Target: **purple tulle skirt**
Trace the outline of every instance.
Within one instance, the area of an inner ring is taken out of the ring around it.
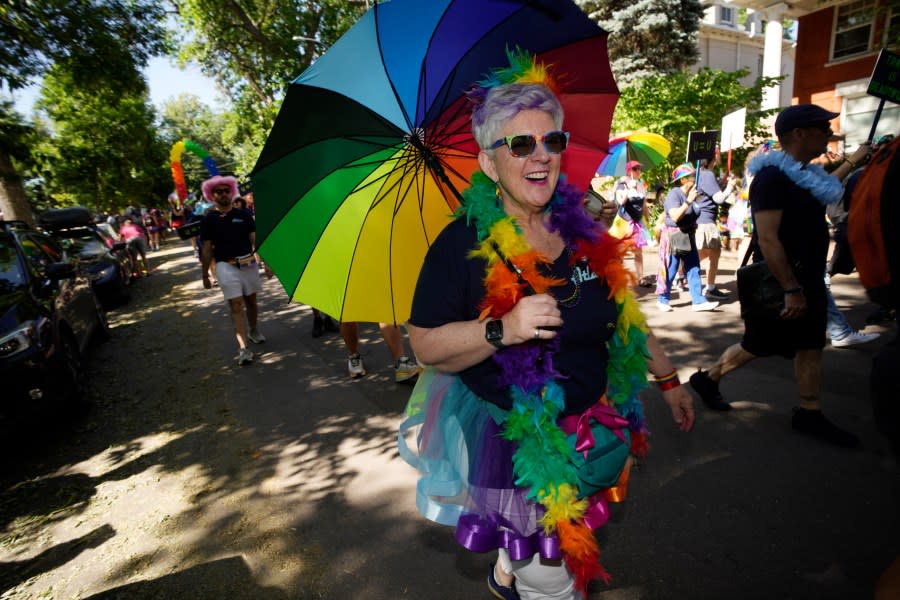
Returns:
[[[529,558],[538,552],[545,558],[560,559],[556,535],[545,536],[538,521],[544,513],[544,507],[526,498],[528,492],[514,485],[512,459],[517,446],[501,437],[506,412],[476,396],[458,377],[427,368],[420,376],[407,407],[408,419],[400,426],[399,447],[401,456],[422,473],[417,488],[417,508],[427,519],[456,527],[456,539],[467,548],[481,553],[501,548],[509,549],[512,561]],[[406,442],[407,433],[415,432],[417,454],[410,451]]]

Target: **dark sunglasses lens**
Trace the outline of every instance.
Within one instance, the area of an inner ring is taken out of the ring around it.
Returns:
[[[567,146],[567,136],[562,132],[550,132],[544,136],[544,143],[548,152],[558,154],[564,151]]]
[[[509,140],[508,145],[512,154],[518,157],[525,157],[530,155],[534,150],[536,143],[535,138],[531,135],[518,135],[513,137]]]

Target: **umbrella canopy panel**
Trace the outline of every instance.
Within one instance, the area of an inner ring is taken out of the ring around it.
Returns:
[[[402,322],[408,317],[411,297],[425,252],[458,206],[456,190],[464,189],[477,165],[478,147],[471,135],[470,109],[464,93],[493,68],[507,64],[507,50],[519,47],[553,68],[566,116],[564,126],[573,134],[562,167],[572,182],[585,188],[606,150],[611,118],[618,95],[606,54],[606,34],[570,0],[394,0],[378,4],[291,84],[275,124],[253,172],[258,247],[292,297],[345,320]]]

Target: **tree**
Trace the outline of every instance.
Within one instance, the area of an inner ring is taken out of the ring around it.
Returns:
[[[196,61],[207,75],[215,79],[232,101],[234,113],[229,120],[225,141],[239,156],[239,171],[249,171],[273,123],[285,91],[290,81],[302,72],[323,49],[332,43],[361,16],[367,7],[367,0],[246,0],[240,3],[233,0],[173,0],[182,28],[179,57],[183,61]]]
[[[609,59],[618,84],[623,88],[654,75],[674,74],[696,63],[699,56],[697,37],[703,15],[703,7],[700,0],[575,0],[577,4],[594,20],[609,33]]]
[[[723,116],[745,106],[748,111],[745,130],[747,139],[753,144],[759,143],[768,136],[768,130],[763,121],[778,109],[760,111],[763,90],[767,87],[777,84],[780,78],[761,77],[749,88],[741,84],[740,79],[747,75],[747,71],[726,72],[704,68],[696,74],[681,72],[671,75],[659,75],[647,78],[622,91],[613,121],[613,131],[622,131],[644,129],[661,135],[672,143],[672,151],[668,161],[648,173],[647,181],[657,180],[666,181],[673,168],[683,162],[686,154],[688,132],[706,129],[719,129]],[[735,165],[741,165],[749,149],[733,152]]]
[[[50,158],[46,187],[48,192],[73,204],[77,203],[92,207],[95,212],[110,212],[128,205],[152,205],[160,203],[167,193],[166,150],[155,135],[154,114],[149,104],[148,90],[142,76],[133,66],[129,73],[120,73],[120,87],[80,88],[73,73],[58,65],[46,75],[38,105],[48,116],[53,135],[42,148]]]
[[[25,122],[24,117],[13,109],[12,101],[4,100],[0,102],[0,209],[3,213],[5,219],[20,219],[32,222],[31,213],[16,163],[22,161],[28,160],[33,128]]]
[[[11,90],[22,88],[43,75],[54,65],[64,65],[81,87],[98,82],[114,82],[133,65],[144,66],[149,57],[163,52],[167,46],[161,23],[164,13],[159,3],[149,0],[44,0],[37,2],[14,0],[0,9],[0,83]],[[0,149],[0,167],[3,171],[0,181],[0,207],[7,218],[16,218],[32,222],[31,212],[19,200],[25,197],[19,174],[15,170],[12,156],[4,144]],[[11,118],[5,107],[0,106],[0,121]]]

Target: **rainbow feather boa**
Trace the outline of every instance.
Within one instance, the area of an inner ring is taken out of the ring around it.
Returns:
[[[502,372],[500,384],[510,387],[513,404],[504,427],[503,437],[518,444],[512,463],[517,486],[529,489],[529,498],[541,504],[546,510],[541,522],[546,534],[557,533],[566,565],[575,576],[577,588],[585,593],[590,581],[601,578],[608,582],[609,576],[599,562],[599,545],[584,518],[589,501],[578,497],[576,470],[571,458],[572,450],[556,421],[565,406],[564,390],[554,381],[559,375],[553,367],[553,356],[559,346],[558,336],[553,342],[528,342],[499,350],[494,357]],[[608,383],[607,397],[628,421],[632,436],[632,452],[642,456],[646,451],[642,408],[637,397],[639,391],[647,385],[647,324],[629,287],[633,277],[621,262],[625,247],[617,240],[603,233],[583,210],[581,193],[573,186],[561,180],[548,207],[550,211],[549,229],[560,234],[568,247],[573,249],[572,264],[581,258],[587,258],[591,269],[608,284],[618,312],[615,334],[609,342]],[[523,276],[538,294],[562,283],[541,273],[552,263],[529,246],[513,219],[507,216],[496,196],[495,183],[478,171],[472,178],[472,184],[463,194],[465,202],[459,213],[476,227],[479,244],[469,255],[487,260],[485,282],[486,294],[480,307],[483,315],[498,318],[509,312],[523,296],[523,286],[493,250],[492,243],[496,243],[504,255],[523,271]]]

